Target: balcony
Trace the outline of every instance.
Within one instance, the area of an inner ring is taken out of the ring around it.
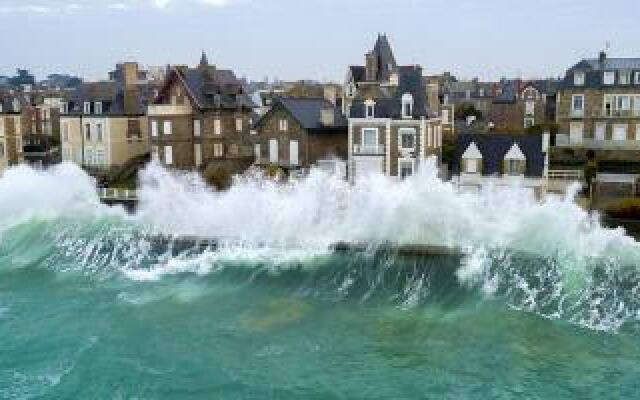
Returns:
[[[385,155],[385,146],[380,144],[374,145],[369,145],[357,144],[353,146],[353,155]]]
[[[615,110],[607,109],[603,109],[601,110],[597,110],[592,113],[593,118],[640,118],[640,109],[633,109],[621,110],[613,109]]]
[[[585,114],[584,110],[573,110],[573,108],[570,112],[570,117],[573,118],[584,118]]]
[[[569,135],[565,134],[557,134],[555,147],[578,148],[583,148],[597,150],[640,150],[640,140],[600,140],[580,137],[571,139]]]

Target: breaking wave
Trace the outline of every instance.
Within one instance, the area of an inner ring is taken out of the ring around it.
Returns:
[[[640,246],[622,231],[602,228],[597,217],[576,206],[571,195],[565,198],[550,196],[540,203],[524,187],[490,188],[480,193],[459,193],[452,184],[438,180],[434,167],[401,183],[382,176],[372,176],[354,187],[321,171],[312,171],[308,177],[292,184],[279,184],[254,172],[238,178],[228,192],[214,192],[196,174],[178,173],[152,164],[141,173],[138,210],[131,215],[121,208],[102,205],[96,195],[92,179],[70,163],[42,171],[19,167],[8,170],[0,180],[0,273],[26,267],[84,274],[95,280],[157,281],[186,274],[227,280],[243,284],[277,284],[304,294],[330,300],[386,301],[408,309],[428,303],[454,304],[472,298],[503,300],[510,308],[538,314],[547,318],[564,320],[593,329],[614,332],[640,322]],[[336,249],[337,242],[352,245]],[[423,249],[405,253],[404,248]]]

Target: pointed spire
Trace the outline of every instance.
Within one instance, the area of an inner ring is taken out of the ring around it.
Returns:
[[[199,65],[201,67],[205,67],[209,65],[208,59],[205,51],[203,50]]]

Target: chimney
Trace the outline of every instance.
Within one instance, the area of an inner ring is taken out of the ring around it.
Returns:
[[[599,56],[599,62],[602,63],[606,60],[607,56],[606,52],[604,51],[600,51]]]
[[[333,126],[335,123],[335,108],[332,107],[328,105],[326,105],[321,108],[321,116],[320,114],[321,124],[324,126]]]
[[[371,52],[366,55],[366,72],[365,81],[376,81],[378,77],[377,78],[378,72],[378,65],[377,54]]]
[[[324,86],[323,91],[324,99],[328,101],[335,106],[338,95],[338,94],[337,90],[335,86],[327,85],[328,86]]]
[[[137,85],[138,81],[138,64],[134,62],[126,62],[122,64],[122,74],[124,97],[124,114],[134,115],[140,112],[139,94]]]
[[[130,88],[134,86],[138,83],[138,64],[135,62],[126,62],[121,65],[122,71],[122,78],[125,88]]]

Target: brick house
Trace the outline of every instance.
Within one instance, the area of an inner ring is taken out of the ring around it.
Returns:
[[[339,107],[325,98],[296,98],[289,97],[276,99],[272,107],[255,125],[254,148],[256,163],[263,165],[276,165],[287,170],[306,170],[313,166],[317,166],[329,169],[342,176],[346,174],[347,144],[347,120],[342,113]]]
[[[373,50],[366,55],[366,66],[349,66],[344,92],[345,97],[343,104],[348,120],[348,160],[349,180],[353,182],[365,175],[372,173],[380,173],[400,179],[413,175],[424,161],[431,156],[440,157],[442,142],[442,120],[437,110],[433,111],[428,109],[426,88],[421,66],[398,66],[386,36],[379,35]]]
[[[499,95],[493,99],[489,111],[488,120],[491,125],[491,131],[497,133],[525,133],[527,129],[537,125],[547,125],[555,123],[556,95],[558,80],[539,80],[523,82],[519,80],[502,82]]]
[[[61,160],[73,162],[97,174],[101,175],[125,165],[135,158],[148,154],[148,142],[146,138],[147,120],[144,114],[146,97],[148,99],[147,87],[137,85],[138,67],[137,63],[123,63],[122,80],[84,83],[71,93],[63,104],[60,118]]]
[[[232,173],[240,172],[253,162],[253,150],[250,135],[253,103],[246,93],[244,85],[231,70],[219,69],[209,63],[204,53],[199,65],[195,68],[180,66],[172,67],[156,98],[148,107],[149,131],[152,158],[174,168],[189,170],[203,169],[210,165],[224,166]]]

